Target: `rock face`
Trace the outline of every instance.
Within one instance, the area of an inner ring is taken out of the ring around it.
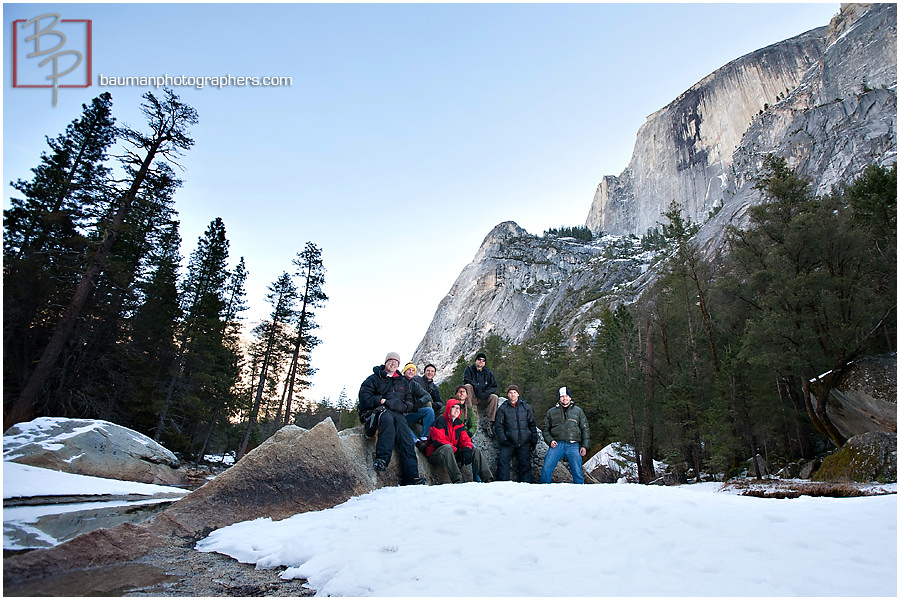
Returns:
[[[841,379],[832,389],[826,409],[831,421],[842,435],[848,438],[867,432],[897,433],[897,354],[884,355],[865,357],[855,361]],[[822,387],[815,382],[811,382],[811,398],[815,407],[819,404],[815,392]],[[831,378],[829,373],[824,379]]]
[[[450,374],[459,356],[472,354],[482,339],[492,332],[501,334],[513,343],[519,343],[533,332],[562,314],[580,315],[591,307],[589,296],[598,297],[616,289],[639,276],[646,268],[646,263],[638,259],[614,259],[610,239],[587,244],[571,238],[538,237],[530,234],[513,222],[505,222],[496,226],[485,238],[471,263],[464,268],[440,304],[426,333],[413,355],[415,361],[438,364],[437,380]]]
[[[746,55],[715,71],[649,118],[639,132],[630,164],[620,176],[603,178],[585,222],[590,229],[620,236],[641,235],[656,225],[673,200],[681,204],[690,220],[703,225],[695,240],[708,257],[722,251],[726,225],[746,226],[748,208],[763,200],[753,184],[767,154],[781,155],[800,175],[815,175],[816,193],[828,192],[835,183],[849,181],[873,161],[888,167],[896,161],[896,4],[845,5],[829,25]],[[597,318],[592,309],[599,303],[631,302],[656,275],[647,255],[629,259],[617,250],[636,241],[608,236],[588,245],[573,239],[541,238],[529,234],[512,222],[504,222],[489,232],[471,263],[464,268],[437,309],[435,316],[413,356],[417,362],[432,362],[438,366],[438,381],[448,376],[460,355],[471,356],[488,333],[495,333],[516,344],[550,323],[558,323],[573,344],[581,327],[590,334]]]
[[[853,178],[869,162],[893,163],[896,159],[896,4],[845,5],[828,27],[822,27],[741,57],[707,76],[661,110],[648,117],[638,134],[632,159],[622,175],[604,177],[597,190],[585,224],[593,230],[616,234],[642,234],[656,225],[672,200],[680,204],[692,221],[702,223],[714,207],[732,205],[731,217],[748,202],[758,201],[758,194],[752,187],[754,176],[768,152],[782,156],[802,175],[816,175],[817,193],[828,192],[833,184]]]
[[[176,471],[181,464],[175,455],[148,437],[130,429],[105,421],[43,417],[11,427],[3,436],[4,460],[71,473],[146,483],[170,485],[180,483],[182,478]]]

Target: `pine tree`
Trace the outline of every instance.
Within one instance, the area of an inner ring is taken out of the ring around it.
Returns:
[[[286,394],[284,416],[284,424],[290,423],[291,409],[295,384],[298,376],[311,376],[312,373],[309,366],[309,353],[321,341],[310,333],[319,326],[315,323],[315,309],[320,307],[329,299],[322,290],[325,270],[322,258],[321,248],[308,241],[303,251],[298,254],[293,263],[298,269],[296,274],[300,279],[300,291],[299,299],[301,306],[296,318],[296,337],[286,385]],[[309,385],[309,380],[305,378],[299,381],[302,389]]]
[[[235,459],[240,460],[246,452],[253,429],[256,424],[266,385],[268,372],[271,365],[276,362],[278,347],[283,341],[283,325],[291,321],[296,315],[295,305],[298,297],[297,290],[289,274],[284,272],[268,289],[267,299],[272,306],[271,321],[267,322],[262,332],[264,336],[259,378],[252,406],[247,419],[247,424],[244,435],[238,447]]]
[[[6,415],[25,386],[35,364],[46,346],[61,315],[59,307],[65,306],[85,268],[84,258],[90,246],[89,231],[92,216],[106,199],[110,180],[110,171],[105,165],[108,149],[116,138],[110,95],[106,92],[83,107],[82,116],[71,123],[63,134],[47,141],[52,152],[43,154],[29,181],[19,180],[11,185],[23,195],[11,198],[11,207],[4,211],[4,411]],[[20,403],[20,419],[38,408],[38,401],[46,406],[46,398],[34,398]]]
[[[130,213],[134,202],[158,159],[173,160],[194,144],[187,134],[188,127],[197,123],[197,113],[193,108],[184,104],[169,90],[165,90],[166,100],[160,101],[150,92],[146,93],[142,111],[149,121],[150,133],[146,134],[127,128],[119,130],[121,138],[132,146],[126,152],[123,165],[129,177],[128,188],[120,192],[112,219],[107,223],[99,245],[93,253],[69,303],[22,391],[11,407],[7,420],[12,423],[29,419],[48,379],[92,293],[99,276],[105,269],[108,256]]]
[[[229,275],[227,267],[229,247],[224,224],[221,218],[216,218],[210,224],[204,234],[199,238],[197,248],[191,255],[186,276],[181,285],[180,293],[184,318],[177,333],[177,352],[171,371],[168,375],[164,394],[158,410],[154,439],[159,442],[166,428],[170,408],[188,392],[197,388],[197,382],[191,379],[193,374],[203,374],[215,360],[211,357],[222,347],[222,317],[226,307],[225,290]]]

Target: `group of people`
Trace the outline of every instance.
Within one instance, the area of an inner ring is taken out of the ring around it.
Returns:
[[[401,485],[423,484],[427,481],[419,475],[415,452],[418,447],[432,465],[445,468],[452,483],[463,481],[461,467],[471,465],[475,481],[489,482],[494,479],[491,469],[472,440],[479,426],[476,405],[486,404],[487,422],[481,429],[497,443],[500,450],[496,480],[509,481],[512,456],[517,457],[519,481],[532,483],[531,456],[540,438],[532,407],[523,400],[518,385],[508,385],[505,400],[496,395],[498,387],[494,374],[486,366],[487,355],[478,352],[474,363],[465,369],[462,385],[457,386],[454,397],[443,402],[434,379],[436,367],[428,363],[420,377],[414,363],[409,362],[400,371],[400,356],[392,351],[362,384],[359,393],[359,409],[362,420],[371,415],[377,415],[375,460],[373,466],[376,471],[384,471],[389,464],[394,447],[398,449],[401,465]],[[589,445],[589,426],[584,412],[573,403],[568,388],[562,386],[559,390],[559,400],[546,414],[541,432],[549,447],[541,470],[540,483],[549,483],[554,469],[562,458],[566,458],[574,483],[583,484],[582,460]]]

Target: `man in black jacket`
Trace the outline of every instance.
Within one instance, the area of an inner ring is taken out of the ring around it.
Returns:
[[[510,463],[512,455],[516,454],[518,465],[518,481],[532,483],[531,453],[535,449],[538,439],[538,433],[535,416],[530,406],[524,401],[519,398],[519,388],[515,385],[510,385],[507,390],[508,401],[499,405],[497,412],[495,426],[495,438],[499,446],[498,481],[506,481],[510,480]]]
[[[475,363],[464,370],[463,383],[467,389],[469,401],[473,408],[479,404],[487,403],[487,422],[483,427],[488,436],[492,437],[494,433],[494,425],[499,399],[496,393],[498,385],[492,371],[486,367],[486,355],[480,351],[476,356]]]
[[[426,480],[419,475],[413,434],[404,415],[412,410],[413,404],[410,387],[414,385],[424,394],[420,386],[398,373],[400,362],[398,353],[392,352],[386,356],[384,365],[373,367],[373,373],[361,385],[358,396],[360,413],[363,417],[373,410],[384,408],[377,426],[376,457],[373,466],[376,471],[384,471],[388,466],[394,446],[398,449],[401,462],[401,485],[424,484]]]
[[[425,366],[422,376],[417,375],[413,378],[430,394],[432,401],[432,407],[436,416],[444,414],[444,406],[438,386],[434,383],[434,379],[436,372],[436,367],[430,363]]]

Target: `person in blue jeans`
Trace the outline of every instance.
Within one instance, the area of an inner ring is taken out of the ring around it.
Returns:
[[[589,443],[589,425],[584,412],[572,402],[568,387],[561,387],[559,391],[559,402],[547,411],[544,422],[543,436],[549,447],[544,459],[539,483],[550,483],[553,471],[560,460],[566,457],[574,484],[583,484],[582,459],[586,454]]]
[[[413,411],[406,414],[405,417],[409,425],[421,422],[422,428],[421,434],[416,441],[421,442],[427,441],[430,429],[435,420],[435,413],[432,407],[432,397],[420,386],[422,392],[426,393],[425,397],[417,394],[417,390],[411,386],[414,396],[413,400],[414,404]],[[414,363],[410,362],[405,365],[403,372],[405,378],[413,384],[417,369]]]

